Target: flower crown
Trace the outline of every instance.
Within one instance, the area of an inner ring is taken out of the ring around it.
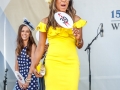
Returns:
[[[45,0],[47,3],[51,3],[52,0]]]

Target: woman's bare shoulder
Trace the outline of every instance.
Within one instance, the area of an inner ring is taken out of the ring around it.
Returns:
[[[48,21],[48,17],[46,17],[42,19],[41,22],[45,23],[46,25]]]
[[[76,15],[75,14],[74,22],[76,22],[81,19],[80,16]]]
[[[32,48],[36,48],[36,45],[34,44],[32,44]]]

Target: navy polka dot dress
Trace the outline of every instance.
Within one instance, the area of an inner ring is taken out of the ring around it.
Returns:
[[[21,54],[17,57],[19,68],[19,73],[24,77],[24,81],[25,80],[28,74],[30,67],[31,63],[31,59],[30,59],[29,55],[26,54],[26,51],[27,47],[24,47],[21,52]],[[34,74],[32,74],[31,81],[28,88],[25,90],[38,90],[38,83],[37,76],[36,78]],[[16,90],[24,90],[20,88],[17,80],[16,85]]]

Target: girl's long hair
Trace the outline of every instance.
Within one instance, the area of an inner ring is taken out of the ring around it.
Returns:
[[[21,52],[24,47],[24,45],[23,40],[21,36],[22,28],[25,26],[27,26],[23,24],[19,26],[17,40],[17,47],[15,51],[16,51],[17,55],[20,55]],[[36,46],[36,44],[32,35],[32,32],[30,30],[30,34],[29,39],[27,43],[27,50],[26,51],[27,55],[31,56],[32,45],[35,44]]]
[[[57,11],[55,3],[56,3],[56,0],[52,0],[50,4],[49,5],[50,13],[49,11],[48,22],[46,28],[47,32],[50,26],[52,26],[54,28],[58,25],[54,18],[54,15],[56,12]],[[74,16],[75,18],[76,11],[73,7],[73,0],[69,0],[69,4],[67,9],[66,12],[69,16],[70,15],[74,22]]]

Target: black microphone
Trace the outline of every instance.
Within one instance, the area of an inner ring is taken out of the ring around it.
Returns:
[[[5,72],[7,72],[9,70],[6,68]]]
[[[103,36],[103,31],[104,33],[103,27],[103,23],[101,23],[100,35],[102,38]]]

